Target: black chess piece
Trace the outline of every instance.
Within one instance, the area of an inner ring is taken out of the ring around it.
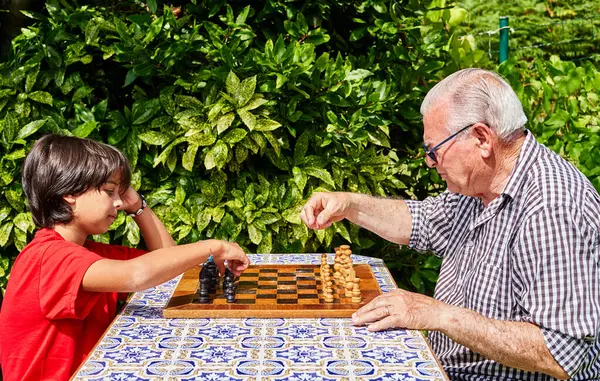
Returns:
[[[204,266],[203,268],[206,267],[208,275],[206,276],[210,279],[209,286],[209,290],[211,294],[215,293],[218,283],[219,278],[218,275],[218,268],[215,262],[211,260],[209,260]]]
[[[210,300],[211,277],[210,270],[207,266],[203,266],[199,276],[200,285],[198,293],[199,295],[199,303],[209,303],[211,299]]]
[[[233,303],[235,300],[236,287],[235,282],[235,277],[233,273],[228,269],[226,269],[223,282],[223,287],[224,295],[226,299],[227,303]]]

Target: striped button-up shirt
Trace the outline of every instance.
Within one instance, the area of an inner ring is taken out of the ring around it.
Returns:
[[[486,317],[507,321],[530,322],[540,327],[547,347],[556,360],[571,377],[579,380],[600,379],[600,260],[599,256],[600,212],[600,196],[584,175],[568,162],[536,141],[528,131],[517,162],[501,195],[484,207],[480,199],[449,192],[421,201],[407,201],[413,220],[410,246],[421,251],[430,251],[444,258],[434,297],[444,302],[476,311]],[[550,376],[511,368],[486,358],[455,342],[440,332],[430,332],[429,339],[434,350],[451,378],[471,380],[493,379],[538,380],[553,380]]]

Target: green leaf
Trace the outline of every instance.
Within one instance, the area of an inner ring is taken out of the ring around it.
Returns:
[[[326,183],[331,186],[335,188],[335,184],[332,177],[330,173],[324,169],[320,168],[312,167],[307,167],[309,168],[304,168],[304,171],[309,175],[318,178]]]
[[[236,111],[240,117],[241,118],[243,123],[252,131],[255,127],[257,123],[256,118],[256,116],[249,112],[242,109],[240,109]]]
[[[236,161],[239,165],[240,164],[245,161],[248,155],[248,149],[242,145],[237,144],[235,147],[235,155]]]
[[[255,132],[256,131],[272,131],[282,126],[281,125],[281,124],[274,120],[261,118],[256,123],[254,127]]]
[[[468,14],[467,10],[463,8],[456,7],[450,10],[450,17],[447,23],[451,26],[456,26],[460,24],[466,18]]]
[[[359,40],[367,34],[368,29],[369,28],[363,27],[355,29],[351,32],[349,39],[351,43]]]
[[[157,10],[158,6],[157,5],[157,0],[148,0],[147,5],[148,3],[148,9],[149,9],[151,13],[155,14]]]
[[[8,154],[3,157],[6,160],[17,160],[25,157],[27,155],[26,154],[24,149],[19,149]],[[0,220],[1,222],[1,217]]]
[[[300,168],[294,166],[293,170],[293,174],[294,180],[301,192],[303,191],[306,185],[308,177]]]
[[[139,139],[148,144],[162,146],[170,142],[172,138],[170,135],[156,131],[148,131],[138,135]]]
[[[371,71],[363,69],[357,69],[349,72],[348,73],[345,78],[346,81],[356,81],[361,80],[374,74]]]
[[[230,96],[235,97],[239,91],[240,85],[240,81],[236,74],[232,71],[230,71],[227,77],[226,82],[226,88],[227,92]]]
[[[130,69],[127,73],[123,87],[127,87],[137,79],[137,75],[135,74],[133,69]]]
[[[307,152],[310,139],[310,135],[308,131],[306,131],[299,137],[296,143],[294,150],[294,161],[297,165],[303,163]]]
[[[6,97],[10,96],[15,94],[17,92],[13,89],[0,89],[0,99]]]
[[[11,232],[14,226],[12,222],[7,222],[0,227],[0,247],[5,247],[10,237]]]
[[[302,224],[302,222],[300,218],[300,213],[302,209],[303,205],[298,205],[283,211],[282,216],[286,221],[296,225],[301,224]]]
[[[217,136],[214,131],[210,130],[212,131],[208,131],[205,133],[201,133],[195,134],[190,136],[189,140],[190,144],[194,144],[200,146],[209,146],[215,143],[217,139]]]
[[[29,94],[28,95],[29,99],[31,99],[37,102],[49,105],[52,105],[53,101],[53,99],[51,95],[47,92],[43,91],[36,91]]]
[[[43,119],[41,120],[37,120],[29,123],[19,130],[19,131],[16,138],[17,140],[22,139],[24,139],[36,132],[46,123],[47,119]]]
[[[99,31],[99,26],[94,20],[90,20],[87,24],[85,31],[86,43],[88,45],[96,45],[97,43]]]
[[[151,119],[161,108],[160,100],[155,98],[147,102],[135,102],[133,106],[133,123],[131,124],[137,125],[145,123]]]
[[[340,234],[345,240],[351,243],[352,241],[350,237],[350,235],[347,229],[342,221],[341,221],[333,223],[336,232]]]
[[[242,109],[247,111],[256,109],[257,108],[268,102],[268,100],[264,98],[259,94],[255,94],[254,96]]]
[[[176,95],[175,97],[175,101],[180,107],[185,108],[197,110],[201,110],[204,108],[204,104],[198,99],[196,97],[183,95]]]
[[[88,121],[78,126],[78,127],[71,131],[71,133],[75,136],[80,138],[84,138],[88,136],[89,134],[95,130],[98,125],[98,123],[94,121]]]
[[[40,70],[39,65],[37,65],[34,71],[27,75],[26,80],[25,90],[26,92],[30,92],[33,88],[35,84]]]
[[[28,213],[20,213],[14,218],[13,222],[15,226],[19,229],[24,232],[29,232],[33,231],[34,227],[34,225],[30,214]]]
[[[86,86],[82,86],[75,91],[72,98],[72,102],[75,102],[86,99],[92,93],[94,89],[92,87]]]
[[[205,158],[204,162],[206,169],[218,168],[219,169],[223,168],[227,163],[226,162],[229,150],[227,144],[221,141],[217,141],[217,143],[210,149]]]
[[[126,222],[126,227],[127,233],[126,237],[129,242],[134,246],[140,243],[140,231],[138,226],[132,218],[128,218]]]
[[[304,40],[305,43],[310,44],[317,46],[327,42],[330,40],[330,36],[327,34],[323,32],[319,29],[317,30],[313,30],[308,33],[308,37]]]
[[[194,144],[189,144],[188,148],[182,158],[182,166],[189,171],[192,171],[194,164],[196,154],[199,147],[198,145]]]
[[[251,242],[257,245],[261,243],[263,236],[262,232],[258,229],[252,224],[248,225],[248,232]]]
[[[232,112],[230,112],[224,115],[223,115],[218,119],[217,124],[217,133],[220,134],[229,128],[235,118],[235,114]]]
[[[413,273],[410,279],[411,284],[418,290],[420,290],[423,286],[422,281],[417,271],[414,273]]]
[[[239,128],[236,128],[231,130],[224,136],[223,136],[222,140],[232,145],[239,142],[240,141],[247,135],[247,131],[243,129]]]
[[[243,106],[247,104],[253,96],[255,91],[257,79],[256,76],[252,76],[252,77],[244,79],[241,83],[239,87],[239,91],[232,94],[237,104],[238,108]]]
[[[104,99],[104,100],[95,105],[92,109],[92,113],[94,114],[94,119],[100,121],[104,119],[105,117],[108,104],[108,99]]]
[[[262,253],[267,254],[272,252],[272,234],[273,233],[269,232],[264,233],[264,234],[260,244],[258,245],[257,249],[257,253]]]
[[[212,214],[211,210],[207,209],[200,211],[197,216],[196,223],[197,228],[200,233],[208,226],[212,218]]]

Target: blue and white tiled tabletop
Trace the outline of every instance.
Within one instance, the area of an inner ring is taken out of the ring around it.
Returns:
[[[72,380],[117,380],[121,381],[146,380],[285,380],[302,381],[325,380],[443,380],[447,379],[425,339],[419,331],[395,330],[369,333],[366,328],[352,326],[350,319],[338,318],[298,319],[223,319],[165,319],[161,315],[179,281],[178,277],[159,286],[134,294],[125,308],[116,318],[103,338],[74,376]],[[320,264],[320,254],[272,254],[266,255],[250,254],[252,264]],[[353,254],[353,263],[370,265],[383,292],[397,288],[382,260]]]

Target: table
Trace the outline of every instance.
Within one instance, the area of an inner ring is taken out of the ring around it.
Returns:
[[[256,318],[236,319],[166,319],[162,317],[162,311],[179,281],[179,276],[159,286],[134,294],[124,309],[120,312],[96,347],[71,380],[250,380],[285,380],[302,381],[327,380],[447,380],[446,376],[421,332],[408,330],[392,330],[380,332],[370,332],[364,327],[354,327],[348,318],[297,319],[293,318],[260,319]],[[321,254],[249,254],[253,264],[321,264]],[[353,263],[370,265],[383,292],[397,288],[382,259],[353,255]],[[328,259],[333,263],[333,253]]]

